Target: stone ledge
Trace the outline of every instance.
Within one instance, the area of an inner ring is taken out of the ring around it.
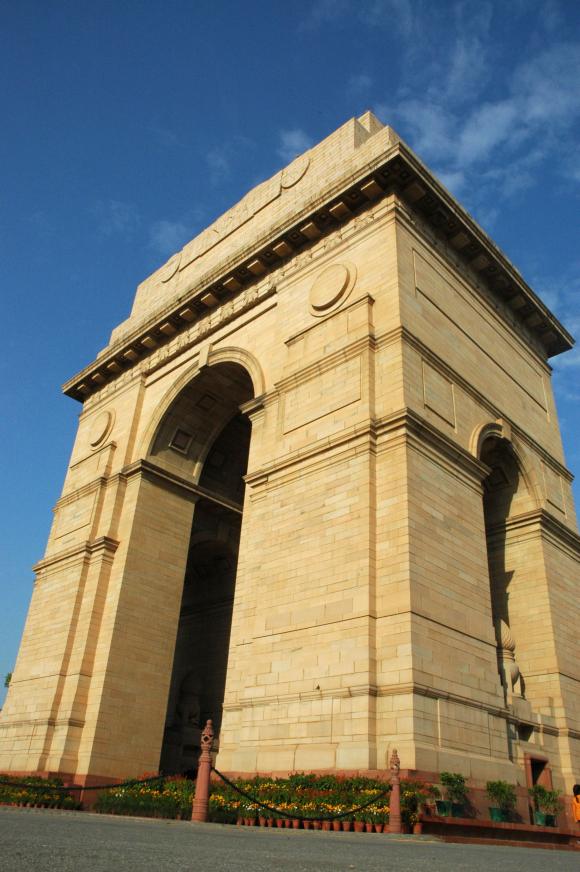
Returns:
[[[509,842],[513,846],[538,847],[552,849],[564,849],[580,851],[580,826],[577,832],[564,828],[545,827],[522,823],[501,823],[488,820],[480,820],[467,818],[438,817],[427,815],[421,815],[420,820],[424,834],[440,836],[444,841],[498,844]]]

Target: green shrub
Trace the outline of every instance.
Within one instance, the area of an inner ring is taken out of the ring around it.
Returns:
[[[466,805],[467,799],[468,789],[466,785],[466,780],[464,776],[458,773],[444,771],[440,773],[440,781],[444,788],[446,799],[450,801],[462,805]]]
[[[493,803],[504,812],[508,813],[512,811],[515,807],[517,799],[515,786],[507,782],[500,780],[495,781],[488,781],[486,785],[486,792],[489,799]]]
[[[2,781],[7,783],[0,784],[0,803],[5,804],[30,805],[46,807],[65,808],[78,808],[78,804],[74,797],[63,790],[56,790],[64,785],[59,777],[43,778],[35,776],[13,776],[1,775]]]
[[[556,815],[561,811],[561,792],[556,790],[550,790],[541,785],[537,784],[527,791],[533,800],[536,810],[549,814]]]
[[[183,778],[160,779],[144,783],[137,783],[101,791],[94,806],[95,811],[102,813],[164,818],[191,818],[192,805],[195,786],[194,782]]]
[[[277,817],[276,809],[293,816],[315,819],[330,818],[370,803],[369,807],[346,815],[346,819],[358,818],[377,823],[386,822],[389,816],[389,783],[365,776],[345,778],[340,776],[295,773],[286,778],[268,778],[260,776],[250,779],[236,779],[233,783],[252,798],[243,797],[232,787],[218,780],[212,782],[209,804],[209,819],[221,823],[234,823],[238,817]],[[190,819],[195,786],[193,782],[181,778],[161,779],[156,781],[105,790],[100,793],[95,806],[96,811],[110,814],[173,818],[178,817]],[[438,794],[438,790],[420,782],[401,780],[401,813],[405,823],[413,823],[417,818],[421,804],[431,796]],[[273,811],[262,808],[261,803],[270,806]]]

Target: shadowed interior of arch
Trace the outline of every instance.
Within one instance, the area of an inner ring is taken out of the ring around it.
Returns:
[[[251,431],[250,421],[238,409],[254,395],[248,374],[235,364],[222,364],[205,370],[177,397],[161,422],[149,456],[155,463],[170,470],[200,489],[195,506],[189,542],[183,544],[188,550],[160,764],[160,770],[167,774],[190,772],[195,769],[199,753],[201,727],[207,718],[213,719],[217,735],[220,728],[225,687],[244,494],[244,475],[247,468]]]
[[[524,697],[524,678],[519,669],[516,658],[516,642],[518,638],[518,626],[527,607],[526,598],[525,578],[520,569],[518,552],[509,545],[507,531],[510,520],[531,509],[533,500],[511,444],[506,439],[493,435],[484,440],[481,451],[481,459],[491,470],[484,482],[484,512],[492,613],[498,656],[498,666],[506,703],[516,690]]]

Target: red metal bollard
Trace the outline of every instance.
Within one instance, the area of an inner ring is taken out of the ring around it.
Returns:
[[[391,774],[391,787],[389,825],[388,829],[390,833],[402,833],[401,816],[400,793],[400,762],[397,751],[398,750],[394,750],[391,756],[390,764]]]
[[[208,720],[201,735],[201,751],[197,775],[195,793],[192,811],[192,821],[203,822],[207,822],[208,818],[211,764],[211,752],[213,743],[214,733],[212,720]]]

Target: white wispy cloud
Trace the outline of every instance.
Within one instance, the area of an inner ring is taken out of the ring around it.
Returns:
[[[97,219],[98,231],[102,236],[111,236],[115,235],[128,236],[135,232],[141,224],[141,217],[138,209],[135,204],[113,199],[97,201],[93,210]]]
[[[531,275],[531,284],[543,301],[575,338],[580,338],[580,260],[576,257],[570,262],[563,264],[560,270],[549,275],[540,272]],[[552,358],[550,362],[553,367],[553,380],[555,389],[559,399],[576,406],[580,399],[580,347],[575,346],[572,350]],[[568,429],[561,420],[562,429]],[[571,421],[569,427],[575,426]]]
[[[149,127],[149,131],[156,143],[166,149],[185,148],[185,144],[179,135],[171,128],[153,122]]]
[[[360,95],[369,90],[373,85],[373,78],[365,73],[358,73],[350,76],[347,82],[346,89],[347,93],[356,96]]]
[[[430,90],[426,96],[377,106],[377,114],[396,128],[400,122],[410,143],[438,174],[448,179],[449,187],[455,191],[467,188],[471,179],[476,179],[480,197],[494,192],[505,198],[532,186],[537,176],[533,169],[550,156],[560,156],[566,173],[572,179],[577,177],[577,160],[562,151],[562,145],[573,126],[580,120],[580,42],[552,44],[517,66],[497,96],[484,102],[475,101],[466,109],[456,103],[451,78],[438,95]]]
[[[277,153],[284,162],[288,163],[293,160],[296,156],[309,149],[312,145],[312,140],[305,131],[299,128],[279,131],[279,145],[277,149]]]
[[[182,247],[193,235],[191,227],[182,221],[173,221],[165,219],[161,219],[153,223],[149,229],[149,245],[156,251],[165,256],[171,254]]]
[[[299,22],[299,29],[304,30],[315,30],[320,26],[339,19],[349,11],[351,5],[350,0],[315,0],[310,5],[307,15]]]
[[[475,5],[462,0],[451,7],[454,35],[448,52],[445,52],[443,61],[439,61],[440,69],[430,90],[429,95],[443,92],[445,99],[460,104],[468,102],[482,92],[488,82],[490,74],[490,43],[489,36],[493,13],[493,5],[489,2],[480,2]]]
[[[460,170],[456,170],[454,171],[442,171],[439,175],[439,179],[446,188],[456,197],[460,196],[466,184],[466,177],[464,172]]]
[[[227,179],[231,171],[231,149],[229,144],[216,146],[209,151],[206,156],[206,161],[209,169],[211,184],[217,184]]]
[[[419,27],[425,4],[422,0],[355,0],[315,0],[310,5],[309,12],[299,25],[300,30],[312,30],[335,23],[356,22],[371,28],[388,28],[407,38]]]
[[[360,4],[353,2],[353,8],[361,21],[371,27],[379,27],[390,26],[406,37],[410,37],[416,27],[416,15],[420,11],[416,3],[411,0],[369,0]]]
[[[254,140],[245,135],[235,134],[230,140],[217,143],[210,148],[205,155],[205,159],[209,172],[209,180],[212,185],[219,185],[228,180],[234,171],[255,148],[256,144]]]
[[[545,30],[549,33],[556,31],[563,24],[563,18],[561,6],[556,0],[543,0],[538,10],[539,20]]]

